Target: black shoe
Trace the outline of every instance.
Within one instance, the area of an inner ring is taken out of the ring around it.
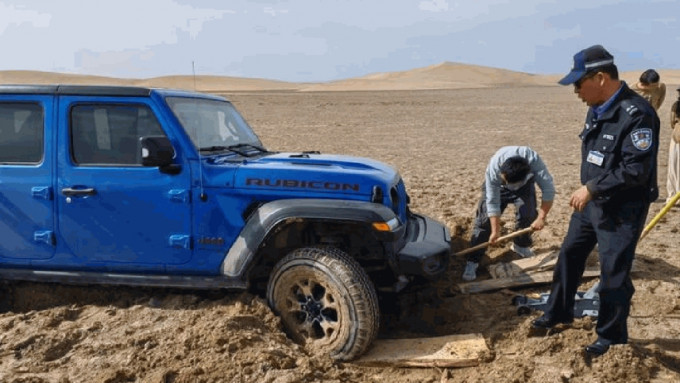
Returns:
[[[600,356],[604,354],[609,350],[611,343],[610,341],[598,337],[598,339],[593,343],[585,347],[585,351],[589,354],[595,356]]]
[[[569,324],[573,322],[572,318],[560,320],[561,319],[555,319],[551,317],[544,314],[540,317],[533,321],[532,320],[532,325],[534,328],[545,329],[550,329],[554,327],[558,324]]]

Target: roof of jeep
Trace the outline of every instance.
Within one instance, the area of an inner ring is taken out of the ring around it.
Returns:
[[[173,95],[202,96],[212,98],[222,98],[207,94],[181,90],[154,88],[137,87],[127,86],[73,85],[0,85],[0,94],[43,94],[66,95],[106,96],[129,97],[147,97],[155,92],[166,96]]]

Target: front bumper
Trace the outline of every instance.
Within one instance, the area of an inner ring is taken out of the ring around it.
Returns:
[[[412,214],[409,219],[405,236],[406,241],[403,247],[397,251],[397,266],[399,275],[416,275],[424,277],[428,279],[435,279],[441,276],[447,268],[450,257],[450,247],[451,237],[448,228],[440,223],[428,217],[415,214]]]

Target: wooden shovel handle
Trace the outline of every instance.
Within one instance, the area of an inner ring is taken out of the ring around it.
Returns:
[[[640,237],[640,240],[644,238],[649,232],[659,221],[680,199],[680,192],[677,192],[666,204],[662,209],[650,222],[644,229]]]
[[[529,227],[519,230],[501,237],[497,240],[497,244],[519,236],[530,233],[534,230],[530,227]],[[482,243],[467,249],[461,251],[454,254],[454,256],[459,256],[464,255],[487,247],[491,244],[487,240],[487,242]]]

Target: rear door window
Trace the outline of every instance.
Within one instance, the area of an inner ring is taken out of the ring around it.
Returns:
[[[39,163],[42,161],[44,148],[44,113],[43,108],[40,104],[34,103],[12,103],[0,102],[0,163],[9,164],[14,164]]]

